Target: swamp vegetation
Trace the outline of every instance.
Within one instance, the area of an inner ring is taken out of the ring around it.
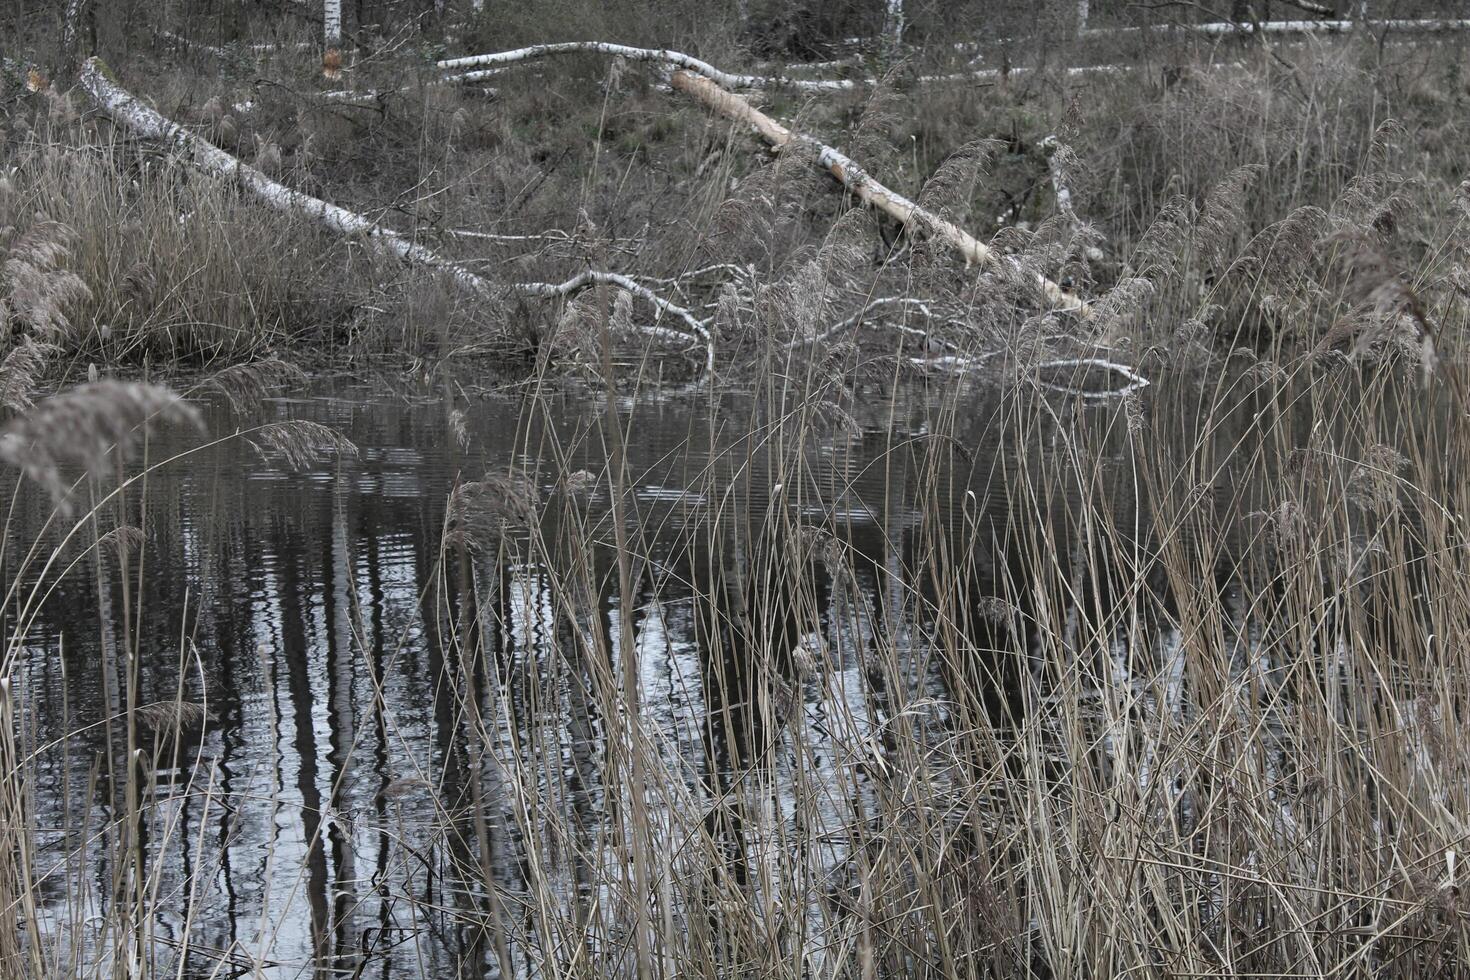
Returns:
[[[745,3],[283,3],[109,4],[67,1],[0,12],[0,788],[0,978],[506,977],[1409,977],[1470,975],[1459,857],[1470,834],[1470,531],[1470,156],[1470,26],[1444,4],[1270,4]]]

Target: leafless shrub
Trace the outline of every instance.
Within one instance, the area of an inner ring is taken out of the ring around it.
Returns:
[[[999,147],[995,140],[981,139],[964,143],[940,163],[925,181],[917,196],[917,203],[946,219],[962,222],[967,216],[968,206],[976,184],[984,178]]]
[[[115,556],[136,553],[143,545],[145,541],[144,532],[140,528],[130,525],[120,525],[113,528],[99,538],[97,542],[98,548],[110,552]]]
[[[447,420],[448,428],[456,443],[462,449],[468,448],[470,437],[466,423],[465,414],[463,410],[455,408],[448,413]]]
[[[6,311],[25,328],[41,339],[54,340],[67,337],[72,331],[71,313],[78,304],[90,299],[91,291],[78,275],[64,267],[77,240],[77,233],[68,225],[54,221],[41,221],[34,224],[10,244],[3,267],[4,300],[0,312]]]
[[[1198,220],[1193,245],[1207,265],[1223,272],[1234,252],[1235,240],[1245,225],[1247,199],[1251,186],[1265,169],[1261,166],[1252,164],[1236,168],[1214,185],[1207,196]]]
[[[211,393],[223,396],[235,413],[244,413],[257,406],[273,390],[287,384],[298,383],[305,380],[305,372],[298,367],[278,358],[267,359],[228,366],[212,373],[195,386],[195,393]]]
[[[1129,260],[1129,266],[1133,275],[1145,278],[1161,279],[1174,275],[1187,253],[1196,218],[1195,208],[1189,200],[1181,196],[1175,196],[1161,208],[1135,246]]]
[[[204,704],[192,701],[176,700],[165,700],[137,706],[134,710],[138,723],[145,728],[161,734],[199,729],[213,721],[213,716]]]

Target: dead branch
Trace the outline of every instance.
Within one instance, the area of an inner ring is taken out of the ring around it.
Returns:
[[[526,295],[546,298],[570,296],[599,284],[611,285],[646,301],[655,307],[661,317],[667,315],[681,322],[687,329],[687,333],[669,329],[656,324],[640,328],[646,333],[665,340],[688,341],[691,334],[704,342],[706,349],[705,369],[708,376],[712,376],[714,368],[715,345],[708,325],[685,308],[669,302],[628,276],[604,271],[588,270],[566,281],[556,284],[542,282],[516,283],[512,287],[516,292]]]
[[[672,76],[672,86],[728,118],[751,126],[772,148],[803,147],[812,154],[817,165],[827,170],[865,204],[883,211],[907,226],[926,231],[956,249],[968,264],[988,265],[1000,260],[999,256],[987,245],[954,224],[889,189],[867,174],[853,161],[837,150],[808,137],[793,132],[757,109],[744,99],[717,86],[708,79],[679,69]],[[1090,315],[1089,305],[1044,276],[1036,273],[1036,281],[1049,303],[1056,308],[1075,311],[1085,317]]]

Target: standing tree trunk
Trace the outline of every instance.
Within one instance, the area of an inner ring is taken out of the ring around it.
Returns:
[[[1089,0],[1077,0],[1076,15],[1076,22],[1075,27],[1077,35],[1082,35],[1087,31],[1090,11],[1090,4]]]
[[[342,63],[341,44],[341,33],[342,13],[341,0],[324,0],[323,7],[324,31],[323,73],[326,78],[333,79],[339,77]]]
[[[63,71],[68,75],[74,72],[95,45],[95,22],[90,0],[67,0],[64,12],[62,39]],[[84,33],[88,47],[87,51],[81,51]]]
[[[342,15],[341,0],[324,0],[323,8],[324,26],[324,43],[327,50],[340,48]]]
[[[900,51],[905,24],[904,17],[904,5],[903,0],[886,0],[886,4],[884,28],[884,44],[888,54],[892,57],[896,57]]]

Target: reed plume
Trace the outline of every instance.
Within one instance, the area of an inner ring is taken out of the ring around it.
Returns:
[[[0,319],[13,319],[32,334],[46,340],[66,339],[73,331],[71,314],[79,304],[91,299],[91,291],[80,277],[64,266],[77,242],[77,231],[64,223],[53,221],[37,221],[9,246],[0,276]]]
[[[307,469],[331,458],[357,458],[359,449],[352,441],[338,431],[320,423],[307,420],[293,420],[263,425],[246,440],[264,460],[280,459],[291,470]]]
[[[78,470],[85,476],[101,479],[112,474],[118,459],[125,460],[149,432],[163,424],[183,425],[203,431],[202,419],[196,409],[171,390],[159,385],[102,379],[71,388],[44,401],[0,430],[0,460],[21,468],[27,477],[48,492],[59,509],[66,513],[72,484],[63,475]]]

